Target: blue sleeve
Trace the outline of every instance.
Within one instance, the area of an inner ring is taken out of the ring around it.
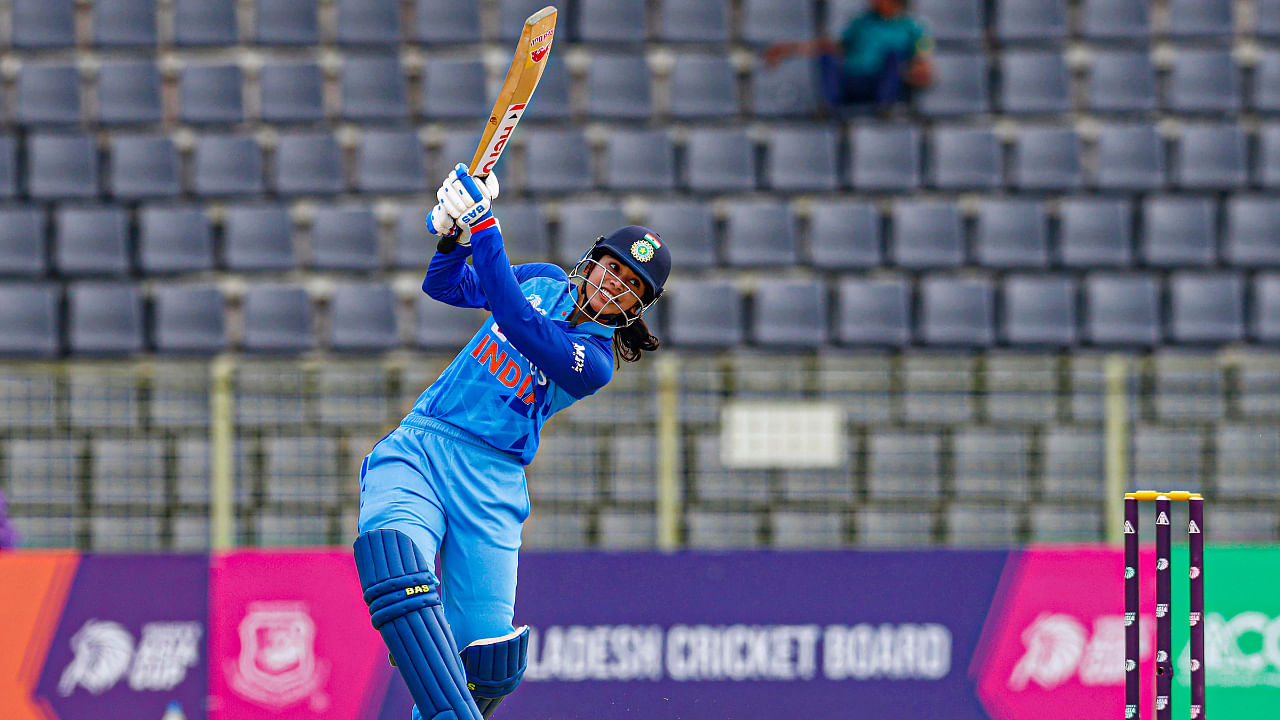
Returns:
[[[612,358],[593,344],[573,339],[557,322],[543,316],[525,298],[504,249],[500,231],[495,225],[473,233],[472,240],[474,270],[494,318],[509,341],[550,379],[574,397],[581,398],[593,393],[608,382],[612,374]],[[549,272],[544,264],[521,265],[521,274]]]
[[[486,307],[485,296],[481,289],[474,269],[466,264],[466,258],[472,254],[469,246],[456,246],[451,253],[441,253],[437,251],[432,258],[421,288],[428,296],[456,307],[473,308]]]

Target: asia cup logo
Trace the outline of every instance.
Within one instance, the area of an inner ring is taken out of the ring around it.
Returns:
[[[328,708],[328,696],[321,691],[329,673],[329,663],[317,659],[315,649],[316,628],[305,603],[279,601],[250,603],[239,627],[241,650],[238,660],[227,661],[225,666],[232,689],[246,699],[277,711],[308,698],[312,711],[320,712]]]

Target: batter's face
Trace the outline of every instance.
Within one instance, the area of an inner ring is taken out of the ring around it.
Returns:
[[[638,275],[612,255],[608,253],[602,253],[590,267],[582,292],[586,298],[588,313],[608,315],[621,314],[635,307],[645,292],[645,285]]]

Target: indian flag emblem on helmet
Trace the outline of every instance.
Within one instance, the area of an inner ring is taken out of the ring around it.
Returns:
[[[657,237],[651,233],[646,233],[641,239],[634,242],[630,249],[631,253],[635,259],[641,262],[649,262],[654,256],[657,248],[661,248],[661,242]]]

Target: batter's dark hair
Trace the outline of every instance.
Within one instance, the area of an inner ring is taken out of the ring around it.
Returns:
[[[638,319],[629,325],[617,328],[613,335],[612,343],[616,367],[621,367],[622,362],[635,362],[640,359],[643,351],[656,351],[660,345],[660,341],[656,336],[652,335],[642,319]]]

